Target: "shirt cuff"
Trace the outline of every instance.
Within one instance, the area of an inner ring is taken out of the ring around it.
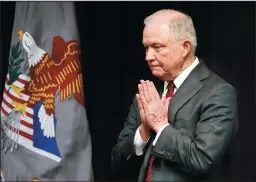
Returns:
[[[164,125],[163,127],[161,127],[156,136],[152,144],[154,147],[158,139],[161,134],[161,133],[165,127],[169,126],[169,124]]]
[[[135,152],[137,156],[143,155],[143,151],[145,147],[146,146],[148,141],[150,140],[148,138],[147,142],[143,142],[143,141],[140,134],[139,129],[139,127],[136,131],[134,141]]]

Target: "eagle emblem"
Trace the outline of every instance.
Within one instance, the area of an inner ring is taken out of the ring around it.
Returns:
[[[17,149],[19,144],[33,151],[59,162],[61,157],[56,140],[56,123],[62,121],[57,121],[55,114],[55,104],[56,94],[59,93],[60,102],[72,96],[79,104],[84,105],[83,85],[80,61],[80,49],[78,41],[72,40],[66,42],[60,35],[53,38],[52,52],[51,56],[37,45],[33,37],[26,31],[18,30],[19,41],[17,45],[12,47],[10,56],[11,58],[9,69],[6,79],[5,86],[1,108],[1,121],[3,132],[1,132],[3,143],[2,147],[5,151]],[[27,60],[29,68],[29,76],[19,72],[20,64]],[[27,54],[26,59],[20,58],[20,54],[22,50]]]

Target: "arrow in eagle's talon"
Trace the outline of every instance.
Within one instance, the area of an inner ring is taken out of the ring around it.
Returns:
[[[4,150],[5,155],[10,146],[8,141],[7,140],[6,145],[4,149]]]
[[[14,145],[13,142],[11,148],[10,153],[13,153],[14,149]]]
[[[21,112],[23,116],[25,115],[26,111],[27,110],[25,110],[28,103],[26,103],[22,104],[15,101],[13,102],[15,106],[14,109],[14,110],[19,111]]]
[[[18,144],[16,142],[14,147],[16,151],[18,148]]]
[[[20,88],[18,87],[13,83],[12,82],[11,87],[16,94],[20,97],[22,96],[22,93],[21,93],[24,89],[25,88]]]

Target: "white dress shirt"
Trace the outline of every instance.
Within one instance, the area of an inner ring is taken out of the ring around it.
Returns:
[[[174,89],[174,94],[175,94],[177,90],[181,85],[193,69],[198,65],[199,61],[197,57],[196,58],[191,65],[187,68],[173,81],[175,86]],[[136,155],[139,156],[143,154],[143,150],[145,147],[148,141],[147,142],[143,142],[138,128],[136,131],[134,140],[135,150]],[[160,135],[164,128],[168,126],[170,124],[166,124],[159,130],[156,136],[154,141],[153,142],[153,146],[155,145]],[[164,90],[162,96],[165,96],[168,90],[167,85],[168,87],[168,81],[165,81],[164,86]]]

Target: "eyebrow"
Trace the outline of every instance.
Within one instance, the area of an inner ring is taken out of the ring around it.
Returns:
[[[162,44],[158,41],[154,42],[153,41],[152,45]]]
[[[161,42],[157,41],[151,43],[148,45],[153,45],[153,46],[161,44]],[[142,44],[145,46],[144,42],[142,40]]]

